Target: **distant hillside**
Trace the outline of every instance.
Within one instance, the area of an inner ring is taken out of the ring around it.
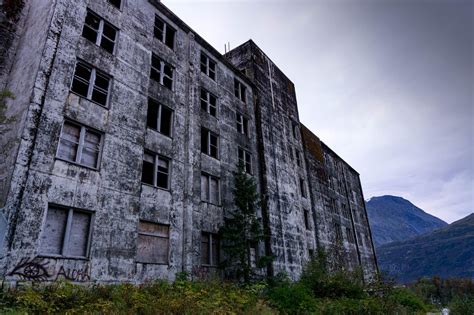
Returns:
[[[411,202],[401,197],[385,195],[387,196],[374,197],[369,200],[366,204],[374,242],[376,247],[388,243],[396,241],[402,241],[407,239],[433,230],[447,225],[447,223],[425,212],[411,203]]]
[[[392,243],[381,246],[377,249],[377,256],[380,270],[388,272],[392,276],[396,277],[399,282],[409,282],[423,276],[431,276],[438,275],[442,277],[470,277],[474,279],[474,213],[447,226],[431,232],[405,241]]]

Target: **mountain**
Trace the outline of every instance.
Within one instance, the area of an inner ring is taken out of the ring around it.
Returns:
[[[403,241],[383,245],[377,248],[377,257],[379,265],[379,269],[388,273],[393,276],[400,282],[409,282],[423,276],[432,276],[437,275],[444,278],[449,277],[469,277],[474,279],[474,213],[445,227],[438,229],[426,234]]]
[[[402,241],[447,225],[447,223],[425,212],[411,203],[411,202],[401,197],[386,195],[387,196],[372,197],[366,204],[370,224],[375,247],[395,241]]]

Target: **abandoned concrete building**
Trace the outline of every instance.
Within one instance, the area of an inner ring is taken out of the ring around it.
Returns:
[[[304,265],[318,248],[324,248],[330,256],[347,268],[361,267],[367,278],[376,273],[377,267],[359,174],[299,121],[294,85],[252,40],[222,55],[160,2],[151,0],[80,0],[30,1],[0,1],[0,88],[2,92],[0,174],[0,274],[7,281],[52,281],[63,278],[78,282],[141,282],[157,279],[174,279],[177,273],[184,272],[197,276],[214,271],[223,255],[220,249],[218,232],[226,212],[233,204],[233,174],[239,161],[245,164],[245,171],[254,177],[265,205],[256,212],[268,233],[266,241],[255,248],[255,255],[271,255],[275,260],[261,272],[273,274],[284,272],[296,280]]]

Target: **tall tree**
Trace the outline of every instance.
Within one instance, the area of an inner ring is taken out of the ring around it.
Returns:
[[[237,170],[234,174],[234,202],[231,208],[226,209],[226,213],[223,226],[220,230],[220,233],[225,260],[223,261],[222,266],[228,275],[235,279],[249,283],[255,273],[252,264],[252,248],[257,250],[258,243],[264,239],[263,230],[256,214],[260,204],[260,197],[257,191],[257,186],[254,178],[245,172],[243,165],[239,164]],[[264,260],[264,256],[258,260]]]

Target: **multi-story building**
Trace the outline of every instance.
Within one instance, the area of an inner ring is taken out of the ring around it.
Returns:
[[[335,243],[347,268],[362,267],[368,277],[376,271],[376,263],[358,174],[300,123],[293,84],[251,40],[223,56],[157,0],[37,1],[3,2],[0,20],[0,37],[4,43],[0,50],[0,89],[14,94],[3,93],[1,113],[0,206],[1,273],[7,281],[27,280],[48,281],[64,278],[75,281],[115,282],[120,281],[141,282],[159,278],[172,280],[179,271],[199,276],[215,270],[222,256],[218,233],[227,209],[233,207],[233,173],[240,161],[248,174],[254,177],[266,206],[257,212],[268,234],[267,241],[256,249],[256,255],[273,255],[274,261],[264,272],[272,273],[285,272],[296,279],[313,251],[323,246],[330,254]]]

